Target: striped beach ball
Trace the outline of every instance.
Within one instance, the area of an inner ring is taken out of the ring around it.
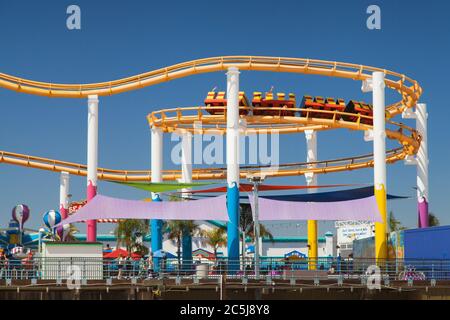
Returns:
[[[60,223],[62,219],[61,215],[58,211],[54,210],[50,210],[43,215],[43,219],[44,223],[49,229],[53,229],[54,226]]]

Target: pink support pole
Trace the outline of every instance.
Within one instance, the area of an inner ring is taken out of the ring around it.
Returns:
[[[426,199],[424,198],[420,199],[419,198],[418,207],[418,215],[419,219],[418,224],[419,228],[428,228],[429,226],[429,220],[428,207],[428,203]]]
[[[94,242],[96,241],[97,229],[97,225],[96,220],[89,220],[86,222],[87,226],[87,241],[90,242]],[[89,201],[95,197],[97,193],[97,187],[93,185],[92,181],[88,181],[87,192],[87,201]]]

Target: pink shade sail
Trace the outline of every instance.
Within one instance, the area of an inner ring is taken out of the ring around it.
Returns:
[[[259,221],[305,220],[337,221],[356,220],[361,221],[382,222],[381,216],[379,212],[375,197],[371,196],[366,198],[345,201],[333,202],[298,202],[273,200],[262,198],[258,198],[259,212]],[[253,213],[254,211],[254,202],[253,195],[249,195],[249,198]]]
[[[226,195],[206,199],[191,201],[183,201],[149,202],[134,200],[129,200],[104,196],[97,194],[94,198],[81,208],[74,214],[64,220],[59,224],[67,224],[89,220],[108,219],[151,219],[174,220],[211,220],[228,221],[226,202]]]

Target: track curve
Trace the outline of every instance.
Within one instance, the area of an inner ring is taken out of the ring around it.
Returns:
[[[373,166],[373,155],[367,155],[321,161],[310,163],[303,162],[287,164],[281,164],[275,167],[261,166],[241,166],[241,178],[246,178],[248,174],[257,175],[263,175],[267,177],[281,177],[303,175],[307,173],[322,174],[368,168]],[[328,130],[340,128],[363,131],[372,129],[370,125],[360,123],[362,115],[356,115],[359,119],[355,122],[336,120],[338,115],[346,115],[342,112],[333,111],[334,119],[329,119],[298,117],[266,116],[246,117],[251,126],[254,120],[257,123],[266,123],[266,127],[250,128],[247,133],[275,132],[284,133],[291,133],[300,132],[311,128],[311,124],[317,130]],[[205,124],[214,124],[211,128],[205,128],[198,134],[224,134],[225,127],[216,127],[219,123],[223,124],[227,121],[225,115],[215,116],[200,113],[207,107],[191,107],[162,110],[149,115],[148,119],[151,126],[161,126],[165,132],[193,130],[193,124],[200,119]],[[0,163],[3,163],[57,172],[65,171],[73,175],[86,176],[87,172],[86,165],[10,152],[0,151]],[[386,163],[393,163],[404,159],[409,155],[416,154],[420,145],[420,135],[413,129],[402,124],[388,121],[389,125],[394,126],[397,130],[386,130],[386,134],[389,139],[396,139],[401,147],[387,151]],[[151,170],[118,170],[98,168],[98,178],[102,180],[138,182],[151,181]],[[197,180],[217,180],[226,178],[226,168],[198,168],[193,170],[192,179]],[[181,178],[181,170],[163,170],[163,181],[175,181]],[[194,111],[195,116],[183,116],[183,111]],[[271,127],[275,123],[284,124],[284,127],[276,128]],[[314,113],[330,113],[330,111],[320,110],[315,110]],[[181,128],[176,125],[181,123],[187,125]],[[172,117],[166,115],[172,112],[176,114]],[[304,109],[289,109],[293,111],[301,111]],[[272,112],[277,108],[271,108]]]
[[[222,71],[232,66],[241,70],[295,73],[328,76],[362,81],[372,77],[372,72],[379,71],[384,72],[386,87],[401,94],[401,100],[386,107],[386,115],[388,119],[415,105],[423,92],[418,82],[402,74],[378,68],[356,64],[310,59],[255,56],[224,56],[189,61],[133,76],[112,81],[86,84],[65,84],[40,82],[0,73],[0,87],[18,92],[49,97],[82,98],[92,95],[107,96],[138,89],[197,74]],[[370,130],[372,126],[361,123],[361,118],[371,118],[359,115],[355,122],[339,120],[343,112],[321,110],[321,112],[334,114],[332,119],[288,116],[246,116],[248,126],[247,133],[276,132],[282,134],[301,132],[305,130],[327,130],[341,128],[353,130]],[[262,174],[275,177],[301,175],[311,172],[321,174],[373,167],[373,155],[366,155],[308,163],[281,164],[275,168],[255,167],[242,167],[241,178],[246,178],[247,174]],[[198,120],[207,126],[202,133],[224,134],[225,115],[215,116],[203,114],[205,107],[193,107],[161,110],[148,115],[148,120],[151,126],[159,126],[166,132],[174,132],[181,129],[194,132],[193,123]],[[0,162],[27,167],[59,172],[64,171],[74,175],[86,176],[87,170],[85,165],[22,154],[0,151]],[[398,140],[400,147],[387,152],[386,163],[391,163],[404,159],[406,156],[416,154],[420,145],[421,138],[415,130],[398,123],[386,121],[398,130],[386,130],[387,138]],[[118,170],[98,168],[98,178],[103,180],[124,181],[151,181],[151,172],[147,170]],[[207,180],[224,179],[226,175],[226,168],[193,169],[193,180]],[[163,170],[164,181],[173,181],[181,178],[181,170]],[[194,115],[182,114],[188,111],[195,111]],[[289,109],[296,112],[309,110]],[[175,116],[167,116],[172,112]]]
[[[401,113],[404,109],[414,107],[423,92],[418,82],[402,74],[379,68],[355,64],[312,59],[277,57],[251,56],[222,56],[189,61],[133,76],[112,81],[86,84],[63,84],[34,81],[6,74],[0,72],[0,87],[19,92],[36,95],[52,97],[79,98],[84,98],[90,95],[108,96],[128,91],[135,90],[195,74],[223,71],[232,66],[237,67],[241,70],[282,72],[329,76],[357,80],[365,80],[371,78],[372,72],[377,71],[384,72],[386,78],[385,82],[387,87],[398,92],[401,96],[401,100],[387,107],[388,115],[393,116]]]

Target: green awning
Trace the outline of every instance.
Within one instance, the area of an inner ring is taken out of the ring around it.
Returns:
[[[150,192],[155,192],[155,193],[172,191],[187,188],[191,188],[205,186],[210,185],[216,183],[151,183],[127,182],[123,182],[109,181],[116,183],[132,187]]]

